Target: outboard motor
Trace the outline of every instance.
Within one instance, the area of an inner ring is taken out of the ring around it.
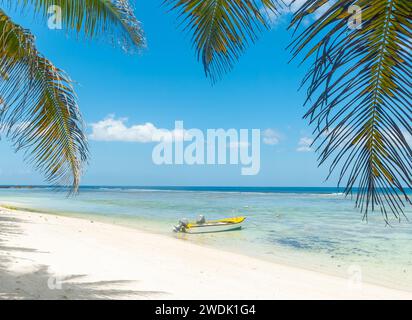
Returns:
[[[174,232],[185,232],[186,228],[188,224],[188,220],[186,219],[182,219],[181,221],[180,219],[178,225],[174,226],[173,229]]]

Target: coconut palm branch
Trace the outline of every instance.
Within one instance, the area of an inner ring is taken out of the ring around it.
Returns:
[[[127,51],[133,51],[145,45],[145,40],[143,31],[140,23],[135,16],[129,1],[125,0],[0,0],[2,2],[9,5],[9,7],[20,10],[23,8],[34,9],[35,13],[40,13],[42,17],[47,21],[50,17],[50,8],[58,7],[61,9],[62,27],[67,30],[72,30],[78,34],[80,33],[89,38],[97,36],[100,38],[109,36],[114,43],[118,44]]]
[[[265,12],[276,12],[277,5],[277,0],[164,0],[164,4],[173,10],[177,12],[183,29],[191,33],[198,60],[202,62],[206,76],[211,78],[213,83],[233,68],[234,64],[250,43],[256,41],[261,30],[269,27],[267,19],[265,17]]]
[[[83,124],[70,78],[62,71],[57,68],[37,51],[32,35],[26,30],[12,22],[6,14],[0,10],[0,68],[1,72],[0,87],[1,104],[0,109],[0,116],[1,132],[10,138],[17,150],[25,150],[26,159],[33,163],[35,168],[46,174],[46,179],[52,183],[61,183],[73,186],[75,191],[78,187],[83,165],[87,161],[88,149]]]
[[[36,50],[33,36],[30,32],[12,22],[4,11],[0,11],[0,133],[5,134],[14,144],[16,150],[25,150],[26,159],[33,163],[36,169],[44,173],[50,183],[70,185],[73,191],[77,190],[84,165],[88,157],[88,147],[82,119],[78,108],[76,96],[69,76],[55,66]],[[0,0],[0,4],[8,5],[12,9],[32,9],[47,19],[50,6],[59,6],[62,14],[62,26],[67,30],[72,30],[89,38],[109,35],[125,49],[138,48],[144,45],[143,32],[127,0]]]
[[[412,96],[411,89],[412,61],[411,52],[412,2],[407,0],[337,0],[316,20],[311,19],[311,14],[325,4],[326,0],[307,0],[295,14],[290,27],[295,29],[296,35],[291,45],[293,56],[303,54],[303,61],[310,61],[312,66],[302,82],[307,86],[307,104],[311,105],[305,116],[315,127],[315,140],[318,144],[319,158],[320,165],[330,160],[330,174],[339,169],[339,184],[346,180],[345,194],[351,194],[356,186],[356,204],[364,213],[365,219],[370,211],[379,210],[388,223],[388,213],[392,213],[399,220],[404,214],[404,206],[411,201],[406,189],[412,187],[412,150],[407,140],[412,134]],[[361,8],[362,25],[352,24],[354,9]],[[313,20],[310,25],[302,29],[303,21]]]

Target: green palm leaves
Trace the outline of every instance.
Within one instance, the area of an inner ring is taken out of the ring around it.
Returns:
[[[412,2],[405,0],[338,0],[320,17],[298,35],[292,45],[293,56],[306,51],[305,59],[312,59],[313,63],[304,81],[308,86],[308,103],[310,108],[305,117],[315,124],[320,153],[320,165],[331,158],[331,173],[336,169],[340,170],[340,182],[346,178],[346,193],[351,193],[354,187],[358,186],[357,199],[356,203],[362,209],[366,216],[369,210],[379,209],[387,221],[389,212],[393,213],[398,220],[402,216],[405,203],[411,203],[404,187],[412,187],[412,151],[406,138],[412,134],[411,82],[412,70],[411,44]],[[324,4],[325,0],[312,0],[306,2],[295,15],[291,26],[296,27],[313,12]],[[362,23],[358,28],[349,28],[354,9],[360,10]]]
[[[10,138],[17,150],[25,150],[26,158],[35,168],[44,173],[49,182],[72,186],[74,191],[78,188],[83,167],[88,158],[88,146],[82,119],[79,110],[75,93],[70,78],[36,50],[33,36],[26,30],[12,22],[4,12],[0,9],[0,132]],[[6,2],[12,5],[32,6],[47,17],[49,6],[57,5],[61,7],[63,28],[84,33],[87,37],[102,36],[108,33],[125,49],[138,48],[144,45],[143,33],[127,1],[89,0],[16,0]]]
[[[140,23],[136,18],[128,1],[122,0],[0,0],[9,4],[13,8],[30,7],[40,14],[47,20],[50,16],[49,9],[57,7],[61,10],[62,26],[65,30],[73,30],[78,33],[82,32],[88,37],[92,38],[96,36],[100,37],[110,37],[113,42],[119,45],[128,51],[132,51],[136,48],[144,46],[145,42],[144,35]]]
[[[268,26],[264,16],[264,10],[275,11],[275,2],[271,0],[256,1],[250,0],[165,0],[164,3],[173,9],[178,11],[185,30],[190,30],[198,58],[203,63],[205,74],[214,82],[231,69],[249,43],[255,41],[261,29],[269,27]]]
[[[70,79],[60,70],[56,68],[46,59],[38,53],[34,45],[33,37],[30,33],[13,23],[4,13],[0,10],[0,42],[1,54],[0,65],[2,72],[2,78],[0,84],[0,91],[2,98],[0,121],[3,131],[14,143],[17,150],[24,149],[28,158],[38,170],[45,173],[48,181],[52,182],[60,182],[72,185],[76,189],[79,184],[82,167],[87,158],[88,150],[81,119]]]

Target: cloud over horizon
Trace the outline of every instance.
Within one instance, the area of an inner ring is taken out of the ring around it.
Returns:
[[[313,144],[313,139],[309,137],[303,137],[299,139],[298,146],[296,150],[296,151],[301,152],[309,152],[313,151],[311,147],[312,142]]]
[[[273,129],[267,128],[269,129],[264,130],[262,135],[263,141],[264,144],[271,145],[277,145],[280,141],[281,136],[278,132]]]
[[[174,140],[179,138],[181,139],[185,133],[181,130],[175,130],[171,131],[166,129],[157,128],[153,123],[147,122],[143,124],[132,125],[128,127],[126,124],[128,118],[120,118],[116,119],[113,114],[100,121],[91,124],[92,132],[89,136],[90,140],[101,141],[109,141],[128,142],[145,143],[158,142],[160,141],[169,135]]]
[[[175,141],[183,138],[187,141],[190,141],[193,137],[189,134],[190,130],[183,129],[176,129],[170,130],[156,127],[153,123],[149,122],[128,126],[127,123],[128,119],[124,117],[120,118],[117,118],[113,115],[109,115],[104,119],[90,124],[92,131],[89,135],[90,139],[95,141],[114,142],[126,142],[147,143],[158,142],[169,139]],[[273,129],[269,128],[262,131],[261,136],[262,142],[267,145],[277,145],[280,141],[282,135]],[[228,146],[231,148],[242,148],[249,147],[249,142],[231,142]]]

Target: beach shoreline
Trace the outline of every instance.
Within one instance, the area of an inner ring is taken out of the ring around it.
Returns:
[[[122,226],[84,219],[0,208],[0,299],[220,299],[412,299],[412,293],[334,276],[265,261],[235,253],[228,252],[191,243],[187,241]]]

